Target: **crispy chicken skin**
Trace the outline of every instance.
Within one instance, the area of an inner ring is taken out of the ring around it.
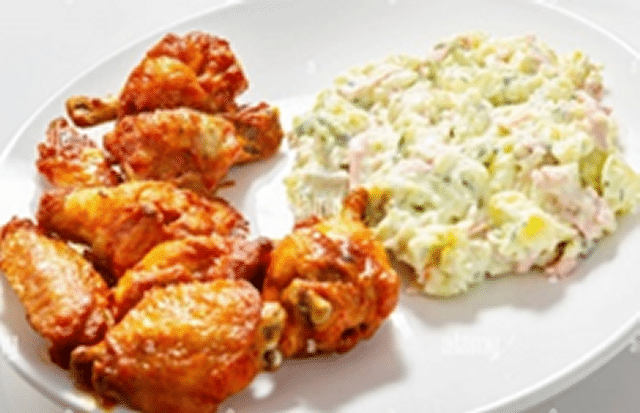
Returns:
[[[87,260],[61,240],[51,238],[44,235],[31,220],[14,218],[0,230],[0,268],[26,309],[28,321],[34,329],[50,342],[50,358],[57,364],[64,368],[68,367],[70,351],[79,345],[88,345],[96,343],[101,340],[106,330],[114,322],[110,310],[109,291],[105,282]]]
[[[207,235],[215,233],[225,236],[245,236],[248,231],[248,223],[242,215],[222,199],[206,199],[189,190],[176,188],[172,183],[156,181],[124,182],[116,187],[98,187],[73,190],[55,190],[44,192],[37,211],[38,224],[48,231],[56,233],[63,238],[87,244],[100,267],[106,268],[117,278],[143,258],[146,253],[159,243],[192,235]]]
[[[269,253],[272,249],[272,242],[264,237],[250,241],[211,234],[207,236],[191,236],[161,243],[153,248],[133,267],[125,272],[113,290],[115,310],[118,318],[124,314],[140,300],[144,293],[153,287],[179,283],[186,283],[194,281],[208,281],[216,279],[244,279],[259,285],[264,278]]]
[[[277,108],[271,106],[265,102],[261,102],[255,105],[243,105],[229,109],[229,110],[222,114],[233,123],[243,144],[243,148],[234,164],[239,164],[257,161],[265,159],[275,154],[279,147],[284,135],[279,119],[279,112]]]
[[[347,198],[343,213],[339,216],[323,220],[313,219],[298,223],[293,233],[283,238],[274,248],[264,284],[263,300],[280,302],[288,314],[279,347],[285,356],[308,356],[318,352],[344,352],[352,348],[362,339],[370,337],[395,307],[399,292],[399,281],[397,275],[390,265],[382,245],[374,239],[374,235],[360,220],[362,208],[366,203],[366,192],[361,191]]]
[[[63,118],[56,118],[49,125],[46,135],[46,140],[38,145],[39,158],[36,162],[37,169],[47,180],[51,184],[56,187],[79,187],[102,186],[112,186],[121,182],[121,177],[112,167],[112,163],[101,149],[87,136],[81,134]]]
[[[150,290],[134,308],[130,310],[118,324],[108,331],[104,340],[95,346],[77,348],[72,355],[72,372],[78,380],[91,386],[96,393],[106,399],[120,400],[143,412],[194,413],[214,413],[222,400],[246,387],[262,367],[262,356],[257,346],[262,304],[259,292],[249,283],[243,280],[217,280],[209,282],[198,282],[171,285]]]
[[[186,108],[165,110],[126,116],[118,121],[113,131],[105,135],[104,140],[105,147],[122,167],[128,179],[133,180],[148,179],[170,181],[181,187],[189,188],[204,194],[212,193],[243,151],[243,142],[236,134],[236,129],[229,121],[220,116],[207,114]]]
[[[283,138],[277,110],[264,103],[253,106],[243,106],[221,115],[213,115],[187,108],[171,109],[126,116],[118,121],[113,131],[104,136],[104,146],[121,166],[129,179],[153,179],[170,181],[181,187],[186,187],[205,194],[211,193],[233,165],[268,158],[276,152]]]
[[[106,99],[82,96],[73,96],[66,101],[67,112],[77,126],[89,126],[128,115],[163,108],[189,107],[211,113],[223,111],[232,104],[235,98],[247,89],[248,83],[239,63],[226,40],[203,32],[194,31],[182,36],[174,34],[168,34],[149,50],[144,58],[129,76],[119,96]]]

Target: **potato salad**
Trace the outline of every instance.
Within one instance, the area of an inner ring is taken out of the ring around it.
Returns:
[[[457,295],[489,277],[540,270],[553,277],[567,276],[599,240],[616,229],[618,217],[634,211],[640,200],[640,176],[623,160],[617,138],[618,128],[609,108],[601,102],[605,93],[601,67],[579,51],[562,56],[533,36],[497,39],[481,32],[458,36],[436,45],[428,56],[393,55],[382,61],[351,68],[320,93],[310,111],[296,118],[288,141],[295,154],[294,167],[285,182],[296,218],[334,213],[349,190],[364,186],[371,195],[366,220],[389,251],[415,270],[415,281],[425,293],[438,296]]]

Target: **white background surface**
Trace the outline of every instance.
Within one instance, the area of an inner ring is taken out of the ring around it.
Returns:
[[[223,3],[219,0],[150,1],[99,0],[25,0],[4,5],[0,20],[0,54],[3,58],[1,67],[0,90],[0,148],[4,145],[33,112],[54,93],[77,76],[103,59],[150,32],[155,32],[167,25]],[[607,412],[630,413],[640,411],[640,353],[633,352],[631,346],[595,373],[573,388],[526,413]],[[635,48],[640,50],[640,4],[632,0],[566,1],[552,2],[584,16],[623,38]],[[35,412],[44,413],[62,413],[62,409],[40,395],[0,361],[0,411],[11,413]]]

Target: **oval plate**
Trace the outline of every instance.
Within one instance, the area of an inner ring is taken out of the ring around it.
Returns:
[[[636,247],[640,242],[640,221],[636,215],[624,220],[618,233],[604,240],[573,276],[553,284],[541,276],[509,277],[489,282],[458,299],[438,300],[404,294],[389,322],[371,339],[344,355],[286,362],[278,372],[259,375],[249,388],[226,401],[219,411],[266,412],[408,412],[512,411],[527,408],[557,393],[593,371],[621,348],[637,327],[640,284]],[[73,94],[105,94],[116,91],[147,48],[166,31],[204,30],[228,38],[243,64],[252,85],[243,100],[267,100],[280,106],[285,129],[290,127],[292,116],[308,109],[315,94],[347,67],[382,58],[391,53],[426,53],[435,42],[458,33],[481,30],[496,36],[535,34],[555,49],[565,52],[578,48],[605,66],[605,81],[611,91],[607,99],[620,123],[627,159],[640,170],[640,118],[637,113],[637,92],[640,88],[639,54],[602,29],[559,8],[540,2],[485,0],[455,0],[446,2],[347,0],[316,1],[272,0],[256,2],[233,3],[163,30],[102,62],[52,98],[29,120],[0,155],[0,189],[11,196],[0,204],[0,223],[15,215],[32,217],[42,185],[34,170],[35,145],[43,139],[47,122],[63,113],[64,98]],[[21,306],[5,283],[0,296],[0,347],[12,366],[36,387],[54,399],[77,411],[99,411],[93,398],[75,389],[68,375],[48,361],[45,341],[30,329]],[[292,223],[281,182],[289,167],[290,157],[285,147],[273,160],[233,170],[231,177],[237,185],[222,192],[249,217],[255,233],[277,237],[289,231]],[[118,407],[115,412],[129,411]]]

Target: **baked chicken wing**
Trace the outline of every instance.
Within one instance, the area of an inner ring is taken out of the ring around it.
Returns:
[[[127,116],[118,121],[113,131],[104,136],[104,146],[120,164],[130,180],[152,179],[170,181],[181,187],[186,187],[205,194],[213,191],[234,163],[242,150],[242,145],[234,127],[230,122],[220,116],[210,115],[190,109],[163,110]]]
[[[40,226],[51,232],[59,234],[62,238],[84,243],[91,247],[91,252],[100,266],[106,268],[117,278],[144,257],[146,253],[159,243],[192,235],[205,235],[216,233],[225,236],[246,236],[249,225],[242,215],[222,199],[206,199],[186,189],[180,189],[169,183],[157,181],[137,181],[124,183],[114,187],[99,187],[70,190],[54,190],[43,193],[36,215]]]
[[[77,348],[72,355],[72,371],[78,380],[91,386],[95,392],[108,400],[120,400],[143,412],[212,413],[223,399],[247,386],[264,365],[264,358],[260,346],[262,342],[259,338],[263,305],[258,290],[245,280],[216,280],[209,282],[195,282],[151,289],[134,308],[130,310],[118,324],[108,331],[104,340],[95,346]]]
[[[51,122],[46,133],[46,140],[38,145],[39,156],[36,165],[40,173],[55,187],[79,187],[102,186],[112,186],[121,182],[121,177],[112,167],[112,162],[100,148],[88,136],[82,135],[63,118],[57,118]]]
[[[213,115],[187,108],[163,110],[126,116],[118,121],[113,131],[104,136],[104,146],[120,165],[130,180],[149,179],[173,181],[177,186],[189,188],[204,194],[211,194],[233,165],[267,158],[277,151],[283,136],[278,117],[278,111],[265,103],[257,105],[238,108],[223,115]]]
[[[222,237],[216,234],[211,234],[206,236],[191,236],[161,243],[153,248],[133,267],[125,272],[113,289],[114,307],[117,311],[117,317],[124,314],[140,300],[144,293],[153,287],[196,281],[210,281],[216,279],[244,279],[261,286],[268,261],[268,256],[272,248],[272,242],[264,237],[249,241],[244,239]]]
[[[163,108],[189,107],[211,113],[223,111],[233,103],[235,97],[247,89],[248,83],[239,63],[226,40],[206,33],[195,31],[183,36],[168,34],[149,50],[144,58],[129,76],[119,96],[107,98],[80,96],[74,96],[68,99],[66,103],[68,114],[77,126],[89,126],[128,115]]]
[[[70,352],[79,345],[88,345],[96,343],[101,340],[106,330],[113,322],[110,307],[109,291],[105,282],[87,260],[61,240],[51,238],[44,235],[31,220],[14,218],[0,230],[0,268],[25,307],[28,320],[32,327],[50,342],[50,356],[53,361],[64,368],[68,366]]]
[[[359,340],[370,337],[395,307],[399,292],[399,281],[397,275],[390,265],[382,245],[374,239],[374,235],[361,221],[362,209],[366,204],[366,192],[362,191],[347,197],[342,215],[324,220],[312,219],[298,223],[293,232],[277,243],[271,255],[271,260],[264,283],[263,296],[265,300],[279,302],[287,312],[286,321],[279,348],[285,356],[307,356],[320,352],[344,352],[356,345]]]

